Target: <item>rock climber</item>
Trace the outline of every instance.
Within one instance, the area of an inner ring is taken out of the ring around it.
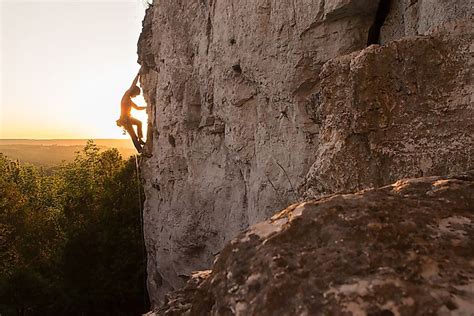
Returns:
[[[142,123],[141,121],[131,116],[131,109],[133,108],[137,110],[145,110],[147,107],[141,107],[136,105],[131,99],[137,96],[141,93],[140,89],[137,85],[139,77],[138,73],[132,84],[128,90],[124,94],[121,101],[121,114],[120,118],[116,121],[118,126],[123,128],[127,131],[131,138],[137,151],[140,153],[142,152],[142,146],[145,144],[143,140]],[[137,127],[137,134],[133,127],[135,124]]]

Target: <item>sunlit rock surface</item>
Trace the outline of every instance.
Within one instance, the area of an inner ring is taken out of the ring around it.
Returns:
[[[254,226],[228,244],[220,254],[212,270],[197,273],[185,288],[170,295],[165,305],[155,311],[155,315],[472,315],[474,311],[474,171],[451,177],[432,177],[401,180],[392,185],[353,194],[327,196],[320,199],[290,206],[267,221]]]
[[[156,0],[147,12],[138,46],[139,60],[142,66],[141,82],[149,108],[149,128],[146,151],[154,155],[141,164],[146,196],[144,219],[145,238],[148,256],[148,288],[153,306],[159,305],[165,294],[184,285],[193,271],[207,269],[224,245],[239,233],[298,200],[338,191],[347,191],[388,184],[402,177],[445,174],[451,171],[465,170],[472,164],[473,132],[472,87],[469,72],[473,59],[469,47],[472,35],[464,0],[452,1],[449,10],[436,1],[392,1],[392,7],[383,26],[373,22],[380,21],[379,2],[374,0],[306,0],[284,1],[254,0],[217,1],[207,0]],[[388,45],[366,47],[370,33],[375,34],[380,33],[379,41]],[[426,37],[407,37],[421,34]]]

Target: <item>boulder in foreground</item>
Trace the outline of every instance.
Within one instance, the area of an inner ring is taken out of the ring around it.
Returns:
[[[472,171],[461,175],[449,177],[430,177],[397,181],[394,185],[347,195],[334,195],[291,206],[277,214],[269,220],[256,225],[227,245],[216,261],[212,271],[196,273],[185,288],[168,296],[167,303],[155,312],[160,315],[408,315],[474,315],[474,175]]]

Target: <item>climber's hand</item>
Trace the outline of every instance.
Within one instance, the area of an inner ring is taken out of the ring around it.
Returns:
[[[140,74],[138,73],[134,79],[133,84],[132,82],[131,88],[137,85]]]

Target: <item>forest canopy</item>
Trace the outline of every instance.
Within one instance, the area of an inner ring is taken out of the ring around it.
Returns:
[[[36,167],[21,164],[0,154],[0,315],[135,315],[146,311],[145,262],[141,221],[141,186],[137,174],[135,158],[124,160],[116,149],[102,151],[90,140],[73,162],[63,164],[52,174]]]

